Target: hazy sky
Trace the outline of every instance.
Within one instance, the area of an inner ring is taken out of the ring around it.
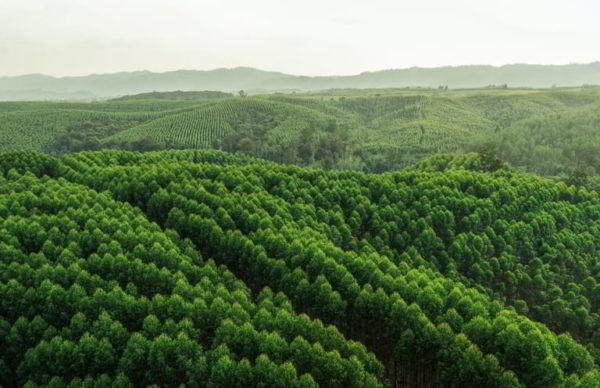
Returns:
[[[0,75],[43,73],[61,76],[146,69],[156,71],[246,66],[306,75],[352,74],[364,71],[392,68],[469,64],[541,63],[559,64],[600,60],[600,0],[451,0],[304,0],[300,1],[266,0],[0,0]]]

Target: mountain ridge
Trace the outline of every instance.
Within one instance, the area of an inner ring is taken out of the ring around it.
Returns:
[[[262,70],[250,67],[221,68],[210,70],[180,70],[164,72],[152,72],[147,70],[74,76],[57,77],[41,74],[0,77],[0,99],[9,100],[13,91],[18,99],[17,92],[38,91],[45,96],[52,95],[64,95],[64,99],[69,99],[73,93],[86,93],[98,98],[115,97],[130,94],[178,90],[186,91],[197,90],[215,90],[227,92],[236,92],[241,89],[252,92],[273,92],[287,90],[305,91],[344,88],[436,87],[445,86],[452,88],[468,88],[485,87],[491,85],[506,85],[510,87],[522,87],[545,88],[556,86],[579,86],[593,84],[600,84],[600,61],[583,64],[553,65],[519,64],[510,64],[501,66],[483,65],[469,65],[434,67],[430,68],[418,67],[369,71],[353,75],[310,76],[287,74],[282,72]],[[28,98],[35,97],[35,93],[27,93]]]

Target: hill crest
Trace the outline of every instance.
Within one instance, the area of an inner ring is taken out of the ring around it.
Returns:
[[[500,66],[482,65],[450,66],[430,68],[417,67],[366,72],[355,75],[329,76],[314,76],[294,75],[271,71],[266,71],[249,67],[224,68],[209,70],[181,70],[158,73],[147,71],[124,72],[70,77],[54,77],[41,74],[25,75],[10,77],[0,77],[0,98],[10,99],[10,92],[37,91],[44,92],[46,97],[53,92],[58,100],[63,93],[66,100],[73,92],[87,92],[98,98],[116,97],[129,94],[135,94],[156,91],[189,90],[217,90],[227,92],[236,92],[241,89],[252,92],[270,92],[286,90],[295,90],[302,91],[338,88],[378,88],[419,86],[430,87],[447,86],[451,88],[469,88],[496,85],[542,88],[557,86],[579,86],[589,84],[600,84],[600,61],[586,64],[551,65],[513,64]],[[37,99],[31,93],[27,95],[29,99]]]

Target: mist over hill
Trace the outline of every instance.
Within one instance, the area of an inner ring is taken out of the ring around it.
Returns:
[[[183,70],[160,73],[146,71],[126,72],[70,77],[55,77],[37,74],[9,77],[0,77],[0,100],[65,100],[103,98],[157,91],[168,91],[217,90],[227,92],[236,92],[242,89],[252,93],[260,93],[297,90],[302,91],[345,88],[434,87],[442,85],[452,88],[470,88],[505,84],[509,87],[530,87],[539,88],[557,86],[578,86],[588,84],[600,84],[600,61],[587,64],[545,65],[515,64],[498,67],[483,65],[429,68],[421,68],[417,67],[369,72],[348,76],[299,76],[244,67],[204,71],[196,70]]]

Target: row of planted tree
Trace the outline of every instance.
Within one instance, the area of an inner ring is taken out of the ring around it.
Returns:
[[[382,364],[361,344],[346,340],[337,329],[296,313],[285,295],[275,294],[265,287],[258,296],[252,297],[247,287],[225,268],[201,257],[190,242],[182,239],[173,231],[162,232],[158,226],[148,221],[139,210],[84,187],[61,180],[22,175],[14,170],[0,177],[0,360],[0,386],[102,387],[111,385],[120,387],[158,385],[162,386],[223,387],[241,386],[306,387],[328,386],[345,387],[381,386]]]
[[[33,323],[37,318],[59,331],[79,323],[80,327],[92,327],[101,316],[125,313],[120,323],[135,344],[152,350],[152,341],[185,338],[202,346],[204,382],[229,361],[242,376],[255,376],[268,360],[275,368],[294,369],[292,375],[304,384],[364,386],[381,382],[412,386],[541,386],[588,387],[600,383],[594,358],[597,326],[596,247],[599,235],[600,203],[597,195],[511,172],[488,174],[460,171],[448,173],[403,172],[378,176],[315,171],[286,167],[216,152],[170,152],[146,153],[106,152],[73,154],[60,161],[34,154],[5,155],[1,163],[8,185],[23,188],[16,199],[8,195],[0,207],[10,245],[26,256],[7,262],[16,269],[3,275],[6,309],[15,305],[5,327]],[[225,289],[244,299],[239,313],[231,298],[220,298],[237,312],[199,320],[183,314],[201,297],[210,312],[220,289],[208,286],[217,280],[197,274],[207,268],[227,279]],[[87,304],[53,312],[32,311],[18,321],[26,306],[43,306],[34,295],[69,295],[75,283],[82,286]],[[262,327],[257,321],[277,319],[282,311],[325,334],[308,339],[297,323],[288,334],[279,326]],[[39,190],[66,186],[82,194],[44,194],[26,188],[37,178],[20,174],[27,171],[61,177],[59,181],[42,178]],[[150,383],[126,368],[125,349],[113,346],[116,370],[135,385]],[[43,238],[36,224],[50,236],[53,224],[35,217],[63,219],[68,213],[72,226],[65,226],[63,239]],[[24,354],[11,360],[23,378],[31,374]],[[68,333],[57,335],[74,349],[95,333],[69,338]],[[227,271],[197,257],[192,242],[201,255],[224,265],[246,284],[242,285]],[[58,276],[77,280],[77,270],[86,271],[92,280],[59,283]],[[103,199],[104,206],[82,205],[84,194]],[[299,336],[316,351],[300,351],[294,336]],[[14,263],[28,262],[27,275],[19,275]],[[294,312],[305,313],[333,326],[326,327]],[[385,374],[380,364],[357,343],[363,343],[385,366]],[[267,351],[268,338],[280,344],[279,350]],[[145,220],[144,214],[122,201],[138,207],[165,231]],[[43,357],[43,346],[29,360]],[[96,306],[109,299],[114,308]],[[327,347],[329,335],[335,335],[335,345]],[[334,368],[322,360],[340,360]],[[94,274],[107,283],[96,284]],[[60,346],[48,340],[44,346]],[[20,223],[15,217],[30,217]]]

